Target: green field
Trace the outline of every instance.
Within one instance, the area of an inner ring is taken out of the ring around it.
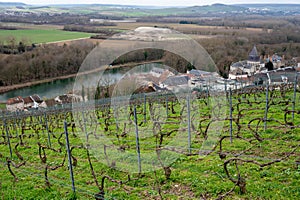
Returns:
[[[12,36],[16,39],[16,43],[23,40],[30,44],[34,43],[35,44],[46,43],[53,42],[83,38],[87,38],[91,36],[92,35],[91,33],[73,32],[66,31],[60,30],[50,29],[48,30],[0,30],[0,41],[4,41],[7,42],[8,38]]]

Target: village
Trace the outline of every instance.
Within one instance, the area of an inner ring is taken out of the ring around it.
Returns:
[[[210,72],[194,69],[187,71],[187,73],[178,73],[174,72],[169,68],[151,67],[150,72],[131,74],[124,77],[129,80],[135,80],[136,87],[134,93],[141,93],[160,92],[167,91],[175,93],[188,90],[195,94],[205,91],[223,91],[227,89],[236,90],[245,87],[269,84],[270,85],[275,84],[294,83],[300,70],[300,64],[294,59],[295,66],[287,66],[284,56],[280,56],[276,54],[269,56],[260,57],[255,45],[250,52],[247,60],[236,62],[231,64],[227,80],[215,72]],[[37,94],[26,97],[22,97],[20,96],[8,99],[6,103],[6,109],[11,112],[22,111],[26,111],[40,109],[45,109],[50,107],[59,106],[66,104],[70,104],[73,102],[85,102],[90,100],[91,98],[79,92],[71,93],[60,95],[54,98],[44,100]]]

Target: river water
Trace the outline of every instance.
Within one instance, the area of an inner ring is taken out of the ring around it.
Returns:
[[[99,85],[103,85],[107,86],[109,84],[113,84],[120,80],[123,76],[127,74],[146,73],[150,72],[154,68],[171,69],[159,63],[148,63],[146,64],[138,65],[133,68],[120,68],[116,69],[116,68],[98,72],[82,75],[78,77],[74,77],[60,80],[56,80],[49,82],[14,90],[0,95],[0,102],[4,102],[11,98],[18,96],[25,97],[35,94],[39,95],[43,99],[48,99],[53,98],[59,95],[65,94],[73,91],[73,89],[80,91],[83,85],[86,88],[91,88],[95,89],[99,82]],[[81,87],[79,88],[74,88],[74,85]],[[77,83],[75,84],[75,80]]]
[[[76,79],[75,77],[71,77],[73,78],[69,78],[60,80],[56,80],[49,82],[36,85],[29,87],[22,88],[7,92],[8,93],[0,94],[0,102],[3,102],[10,98],[17,97],[15,96],[20,96],[24,97],[29,96],[35,94],[39,95],[42,99],[46,99],[53,98],[59,95],[65,94],[69,92],[73,91],[74,83]],[[85,86],[83,87],[88,87],[92,85],[95,85],[99,80],[99,73],[92,73],[94,74],[81,75],[80,79],[82,83],[81,84]],[[122,73],[120,72],[110,71],[103,74],[101,74],[101,79],[109,80],[111,84],[112,83],[113,83],[122,77]]]

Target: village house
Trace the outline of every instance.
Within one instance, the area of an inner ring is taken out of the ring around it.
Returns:
[[[272,62],[274,69],[282,68],[285,64],[284,63],[284,56],[280,56],[276,54],[271,55],[273,56],[269,56],[268,54],[267,58],[265,55],[265,63]]]
[[[278,84],[290,83],[294,83],[296,78],[297,72],[297,70],[293,67],[288,67],[284,68],[280,68],[275,70],[264,72],[258,73],[253,76],[253,81],[255,85],[267,84],[268,83],[269,85]]]
[[[149,72],[142,73],[137,75],[131,75],[134,76],[129,79],[134,79],[137,87],[136,92],[140,93],[142,91],[151,91],[156,92],[168,90],[175,92],[182,90],[191,89],[195,89],[193,88],[199,89],[207,87],[211,84],[213,85],[217,85],[216,80],[222,79],[217,72],[211,72],[200,70],[193,69],[189,71],[185,74],[177,74],[177,75],[168,69],[159,68],[154,66]]]
[[[201,70],[191,69],[193,70],[187,71],[187,74],[190,74],[196,77],[198,77],[202,78],[211,76],[214,74],[211,72],[209,72]]]
[[[231,71],[228,78],[231,80],[235,80],[247,78],[248,77],[248,73],[245,72],[241,69],[239,68]]]
[[[12,112],[24,110],[24,103],[23,98],[19,96],[20,97],[16,97],[8,99],[6,105],[7,110]]]
[[[255,45],[249,54],[248,59],[248,60],[241,61],[234,63],[230,66],[229,77],[229,79],[245,78],[245,75],[250,76],[254,75],[257,72],[264,68],[264,63],[260,58],[259,54],[258,54],[256,46]]]
[[[189,71],[188,70],[187,74],[189,77],[189,87],[194,89],[195,90],[205,90],[209,89],[216,90],[220,90],[224,89],[224,79],[216,72],[209,72],[201,70],[196,70],[194,69]]]
[[[142,85],[136,89],[133,93],[133,94],[146,93],[156,92],[157,89],[152,82],[150,82],[146,85]]]
[[[168,79],[168,77],[174,76],[174,73],[167,69],[156,67],[152,67],[150,71],[149,72],[134,74],[127,78],[134,80],[135,80],[135,92],[133,93],[140,93],[144,91],[147,92],[155,92],[164,91],[167,89],[159,86],[164,82],[164,81]]]
[[[53,107],[57,105],[57,102],[53,99],[46,99],[48,100],[44,100],[39,106],[40,108],[44,108]]]
[[[177,92],[182,89],[185,89],[189,87],[188,83],[189,79],[190,78],[186,75],[179,75],[177,76],[172,76],[168,77],[165,81],[163,81],[160,85],[161,88],[165,88],[172,91]]]
[[[72,94],[66,94],[58,96],[55,98],[54,99],[56,103],[57,104],[61,104],[59,105],[65,104],[69,104],[75,102],[79,102],[83,101],[83,97],[78,95]]]
[[[269,78],[269,84],[276,84],[289,83],[293,83],[295,82],[296,74],[296,69],[293,67],[287,67],[285,68],[281,68],[271,71],[267,73]]]
[[[6,106],[7,110],[12,112],[19,111],[27,111],[32,109],[45,108],[52,107],[57,105],[70,104],[70,103],[83,101],[83,99],[81,96],[73,94],[66,94],[58,96],[56,98],[43,101],[37,94],[22,98],[21,96],[13,98],[7,100]]]
[[[39,106],[41,108],[48,108],[57,106],[65,104],[69,104],[74,103],[81,102],[83,101],[83,97],[78,95],[72,94],[63,94],[65,95],[60,95],[52,99],[48,99],[43,101]]]
[[[136,75],[133,75],[133,77],[130,77],[135,79],[137,83],[144,85],[146,85],[150,82],[152,82],[158,85],[164,81],[170,76],[174,76],[174,74],[168,70],[161,69],[157,68],[155,71],[157,72],[153,72],[152,70],[148,73],[144,73]],[[157,70],[158,69],[160,70]]]
[[[42,103],[42,102],[41,98],[37,95],[35,95],[37,94],[33,95],[23,98],[24,105],[24,109],[32,109],[32,108],[36,109],[38,108],[40,103]]]
[[[42,102],[41,98],[37,95],[33,95],[23,98],[21,96],[8,99],[6,105],[7,110],[12,112],[19,111],[30,110],[28,109],[36,108],[34,109],[38,108],[40,103],[42,103]]]

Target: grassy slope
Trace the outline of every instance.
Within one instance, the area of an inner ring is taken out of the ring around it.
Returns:
[[[162,170],[158,168],[156,173],[152,172],[145,173],[143,177],[138,178],[137,174],[131,175],[131,181],[123,185],[105,181],[106,199],[152,199],[159,198],[159,187],[162,195],[165,199],[198,199],[204,196],[209,199],[215,199],[220,193],[224,194],[232,188],[234,184],[227,178],[223,168],[224,160],[219,158],[219,144],[215,151],[207,157],[191,156],[180,156],[172,166],[172,175],[167,181]],[[46,187],[44,175],[45,164],[41,163],[38,153],[38,147],[37,142],[47,146],[47,135],[45,129],[40,130],[39,126],[34,126],[35,123],[39,124],[39,119],[26,118],[27,124],[31,122],[30,129],[25,130],[23,139],[24,145],[18,148],[19,153],[24,157],[27,163],[19,168],[12,167],[12,171],[17,175],[19,181],[15,182],[5,163],[5,157],[9,157],[8,147],[5,143],[0,144],[1,160],[0,170],[1,194],[6,199],[20,198],[67,199],[71,197],[71,186],[66,161],[63,167],[56,170],[49,170],[48,175],[51,188]],[[268,122],[268,128],[265,132],[260,125],[258,129],[263,141],[258,141],[253,138],[253,133],[247,127],[249,120],[264,116],[264,93],[254,96],[239,96],[240,102],[239,106],[242,116],[240,120],[241,130],[239,135],[246,139],[254,139],[251,143],[237,137],[237,127],[234,122],[234,136],[232,144],[227,138],[223,142],[223,153],[227,154],[227,159],[232,158],[237,154],[251,147],[253,147],[240,158],[256,160],[262,164],[284,156],[299,144],[300,139],[299,128],[291,129],[284,127],[273,121]],[[262,168],[250,163],[239,163],[239,170],[242,177],[246,179],[246,194],[240,194],[237,187],[227,199],[300,199],[300,167],[294,163],[299,157],[299,149],[291,157],[281,162]],[[87,159],[86,150],[79,148],[75,148],[72,153],[78,162],[74,170],[75,182],[79,199],[93,199],[93,194],[99,192],[93,180]],[[55,166],[61,164],[65,153],[64,134],[60,140],[59,137],[63,131],[61,119],[50,129],[56,135],[51,137],[52,149],[60,148],[58,141],[62,142],[62,153],[56,152],[50,149],[46,149],[47,161],[48,166]],[[125,138],[121,137],[117,140],[115,136],[117,132],[114,124],[114,120],[110,118],[111,124],[108,132],[104,132],[104,120],[101,116],[98,120],[100,124],[97,133],[103,133],[118,145],[125,144],[132,146],[131,151],[135,152],[135,138],[131,135]],[[128,174],[105,166],[106,161],[96,159],[92,156],[92,162],[99,182],[104,174],[118,180],[126,180]],[[274,118],[280,122],[284,122],[284,113],[282,109],[286,107],[283,99],[291,103],[292,93],[287,94],[286,97],[281,98],[279,93],[276,93],[275,104],[270,107],[269,119]],[[71,146],[81,145],[83,141],[77,135],[81,130],[79,126],[75,129],[79,131],[75,136],[69,127]],[[198,105],[201,110],[201,116],[208,116],[210,112],[205,105],[205,101],[198,101]],[[196,149],[200,147],[201,138],[199,134],[193,140],[192,147]],[[225,122],[221,136],[229,136],[229,123]],[[234,110],[233,115],[236,119],[238,112],[238,98],[234,98]],[[174,115],[170,112],[171,120],[176,120],[180,108],[177,104]],[[230,173],[236,178],[237,172],[233,163],[229,168]],[[66,117],[63,114],[55,114],[48,117],[53,120]],[[174,126],[166,124],[163,128],[163,132],[172,130]],[[21,140],[15,138],[10,138],[13,146]],[[14,162],[21,163],[15,153],[13,153]],[[300,118],[296,114],[295,124],[300,124]],[[143,121],[143,115],[139,114],[139,121]],[[148,144],[144,138],[140,143]],[[142,151],[148,147],[141,145]],[[137,108],[141,113],[143,106]],[[247,100],[257,103],[248,104]],[[92,131],[92,127],[87,126],[88,130]],[[299,103],[295,109],[300,110]],[[121,133],[124,127],[120,124]],[[9,125],[14,130],[11,134],[15,135],[16,131]],[[106,111],[98,110],[99,114]],[[158,112],[165,112],[159,108]],[[18,128],[19,135],[22,130]],[[138,128],[143,130],[143,125]],[[292,120],[289,115],[288,121]],[[69,115],[66,120],[70,120]],[[207,124],[207,120],[202,125]],[[204,130],[205,126],[200,129]]]
[[[13,36],[16,38],[16,42],[21,41],[23,38],[31,43],[43,43],[59,41],[65,40],[69,40],[81,38],[87,38],[91,36],[93,34],[78,32],[71,32],[59,30],[50,29],[48,30],[0,30],[0,38],[3,38],[5,41],[8,37]]]

